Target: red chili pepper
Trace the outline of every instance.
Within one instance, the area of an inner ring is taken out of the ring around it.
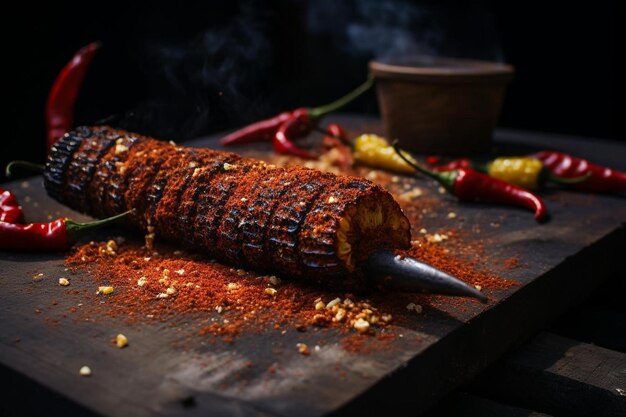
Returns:
[[[224,137],[220,140],[220,144],[224,146],[243,144],[247,143],[272,140],[274,135],[279,127],[284,123],[292,118],[293,118],[293,112],[306,110],[303,108],[281,113],[274,117],[254,123],[238,130]]]
[[[13,223],[19,223],[23,222],[23,212],[22,208],[18,203],[16,198],[11,192],[0,187],[0,222]]]
[[[546,219],[548,214],[546,206],[540,197],[523,188],[489,176],[469,168],[459,168],[459,169],[448,172],[452,174],[449,179],[444,175],[445,180],[450,182],[448,189],[457,197],[462,201],[471,201],[501,203],[529,208],[534,212],[536,221],[542,221]]]
[[[584,159],[574,157],[568,154],[552,151],[541,151],[531,156],[540,159],[553,175],[566,178],[573,178],[588,175],[587,179],[583,181],[573,183],[568,185],[579,190],[604,193],[615,193],[626,192],[626,172],[616,170],[606,167],[593,164]]]
[[[436,165],[429,167],[434,171],[441,172],[455,170],[461,168],[474,168],[474,165],[470,159],[464,158],[454,160],[442,165]]]
[[[432,167],[433,166],[439,165],[441,161],[441,157],[437,155],[427,155],[425,159],[426,164]]]
[[[275,134],[273,140],[273,146],[276,153],[281,154],[288,154],[297,156],[306,159],[317,159],[316,155],[294,144],[294,140],[307,135],[312,131],[313,126],[310,121],[309,115],[305,108],[305,111],[295,111],[291,118],[281,124]]]
[[[276,151],[289,154],[293,151],[295,155],[311,158],[316,157],[309,152],[302,149],[293,144],[293,140],[308,135],[322,118],[328,114],[340,109],[367,91],[373,84],[373,79],[369,78],[365,83],[343,97],[329,104],[313,108],[299,108],[288,112],[284,112],[272,118],[260,121],[231,133],[220,140],[221,145],[226,146],[261,141],[273,140]],[[310,126],[300,126],[296,129],[292,125],[303,125],[304,123]],[[290,134],[297,136],[284,135],[288,129]],[[278,133],[282,128],[282,133],[277,137]]]
[[[79,90],[86,74],[87,69],[97,50],[100,46],[100,42],[93,42],[79,50],[60,72],[55,81],[49,93],[46,106],[47,146],[48,151],[59,138],[72,129],[73,125],[74,109]]]
[[[73,243],[75,243],[83,232],[108,224],[130,213],[126,212],[109,218],[87,223],[78,223],[66,218],[61,218],[51,222],[45,223],[34,223],[22,225],[5,222],[0,222],[0,250],[31,251],[61,251],[69,249]]]
[[[326,152],[336,149],[338,154],[335,159],[334,164],[343,169],[346,169],[352,166],[353,162],[352,148],[352,144],[348,139],[347,133],[343,127],[336,123],[332,123],[327,126],[322,144]]]
[[[404,160],[418,171],[436,180],[461,201],[469,201],[499,203],[524,207],[533,210],[537,221],[547,220],[548,212],[544,202],[540,197],[525,189],[489,176],[469,168],[461,167],[457,169],[441,172],[432,171],[425,168],[405,156],[403,152],[394,141],[394,147],[396,151]]]

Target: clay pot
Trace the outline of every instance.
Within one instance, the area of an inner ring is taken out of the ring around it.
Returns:
[[[402,147],[415,153],[464,154],[481,152],[490,150],[493,131],[499,116],[507,83],[513,78],[513,66],[498,63],[460,59],[422,56],[392,61],[371,61],[369,67],[376,80],[378,100],[385,128],[390,139],[399,139]]]

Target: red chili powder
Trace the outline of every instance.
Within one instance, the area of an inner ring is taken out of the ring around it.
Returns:
[[[84,273],[93,280],[94,291],[88,294],[92,301],[68,312],[84,319],[95,320],[102,316],[121,318],[131,324],[157,320],[165,322],[182,315],[196,322],[199,336],[216,335],[229,342],[243,332],[304,330],[309,326],[326,326],[335,328],[345,335],[341,343],[345,350],[361,352],[389,348],[395,337],[391,328],[415,321],[416,311],[407,310],[407,304],[418,304],[426,313],[445,302],[462,309],[477,301],[460,298],[375,290],[367,294],[348,294],[234,268],[211,261],[199,254],[176,250],[158,241],[156,246],[157,252],[133,242],[119,244],[113,254],[107,251],[106,242],[93,242],[75,248],[65,261],[71,271]],[[419,259],[487,292],[517,285],[516,281],[502,279],[486,269],[484,248],[481,243],[466,238],[460,230],[451,228],[429,235],[420,230],[425,220],[444,211],[446,207],[436,188],[425,187],[423,196],[415,192],[417,184],[413,178],[399,177],[380,171],[368,176],[365,170],[350,173],[365,176],[387,187],[401,204],[413,227],[412,248],[402,253]],[[365,318],[372,326],[361,335],[353,324],[360,318]],[[113,294],[93,294],[97,288],[106,285],[114,287]],[[336,299],[340,300],[333,308],[326,308],[326,304]]]
[[[520,266],[520,261],[518,256],[513,256],[508,258],[503,261],[504,266],[508,269],[512,269],[516,268]]]

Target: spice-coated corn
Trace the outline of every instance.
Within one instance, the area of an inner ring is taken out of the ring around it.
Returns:
[[[128,225],[150,233],[146,244],[149,248],[157,235],[205,252],[223,261],[248,269],[256,269],[274,273],[355,287],[367,285],[359,268],[372,252],[381,248],[401,249],[410,247],[410,224],[391,195],[381,187],[362,178],[335,175],[301,167],[280,168],[227,152],[183,147],[104,126],[79,128],[63,137],[52,148],[44,176],[45,189],[54,198],[78,210],[96,217],[133,210],[124,221]],[[167,273],[163,271],[163,285],[169,285]],[[110,244],[110,253],[117,253],[117,248]],[[341,277],[341,281],[328,280]]]

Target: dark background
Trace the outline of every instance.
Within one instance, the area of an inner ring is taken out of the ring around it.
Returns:
[[[422,53],[505,61],[516,68],[515,80],[509,85],[499,125],[507,127],[624,140],[623,107],[624,87],[623,42],[623,14],[618,11],[617,2],[531,2],[373,1],[199,1],[175,2],[158,0],[147,3],[110,2],[82,3],[14,4],[2,28],[5,82],[8,110],[4,118],[4,137],[0,163],[15,159],[44,161],[45,149],[44,104],[50,87],[60,69],[81,46],[98,39],[104,44],[93,62],[82,89],[76,111],[76,124],[87,124],[105,120],[110,124],[177,141],[235,127],[295,106],[311,106],[329,102],[359,84],[366,77],[368,59],[387,54]],[[349,111],[377,114],[375,95],[370,93],[349,107]]]

